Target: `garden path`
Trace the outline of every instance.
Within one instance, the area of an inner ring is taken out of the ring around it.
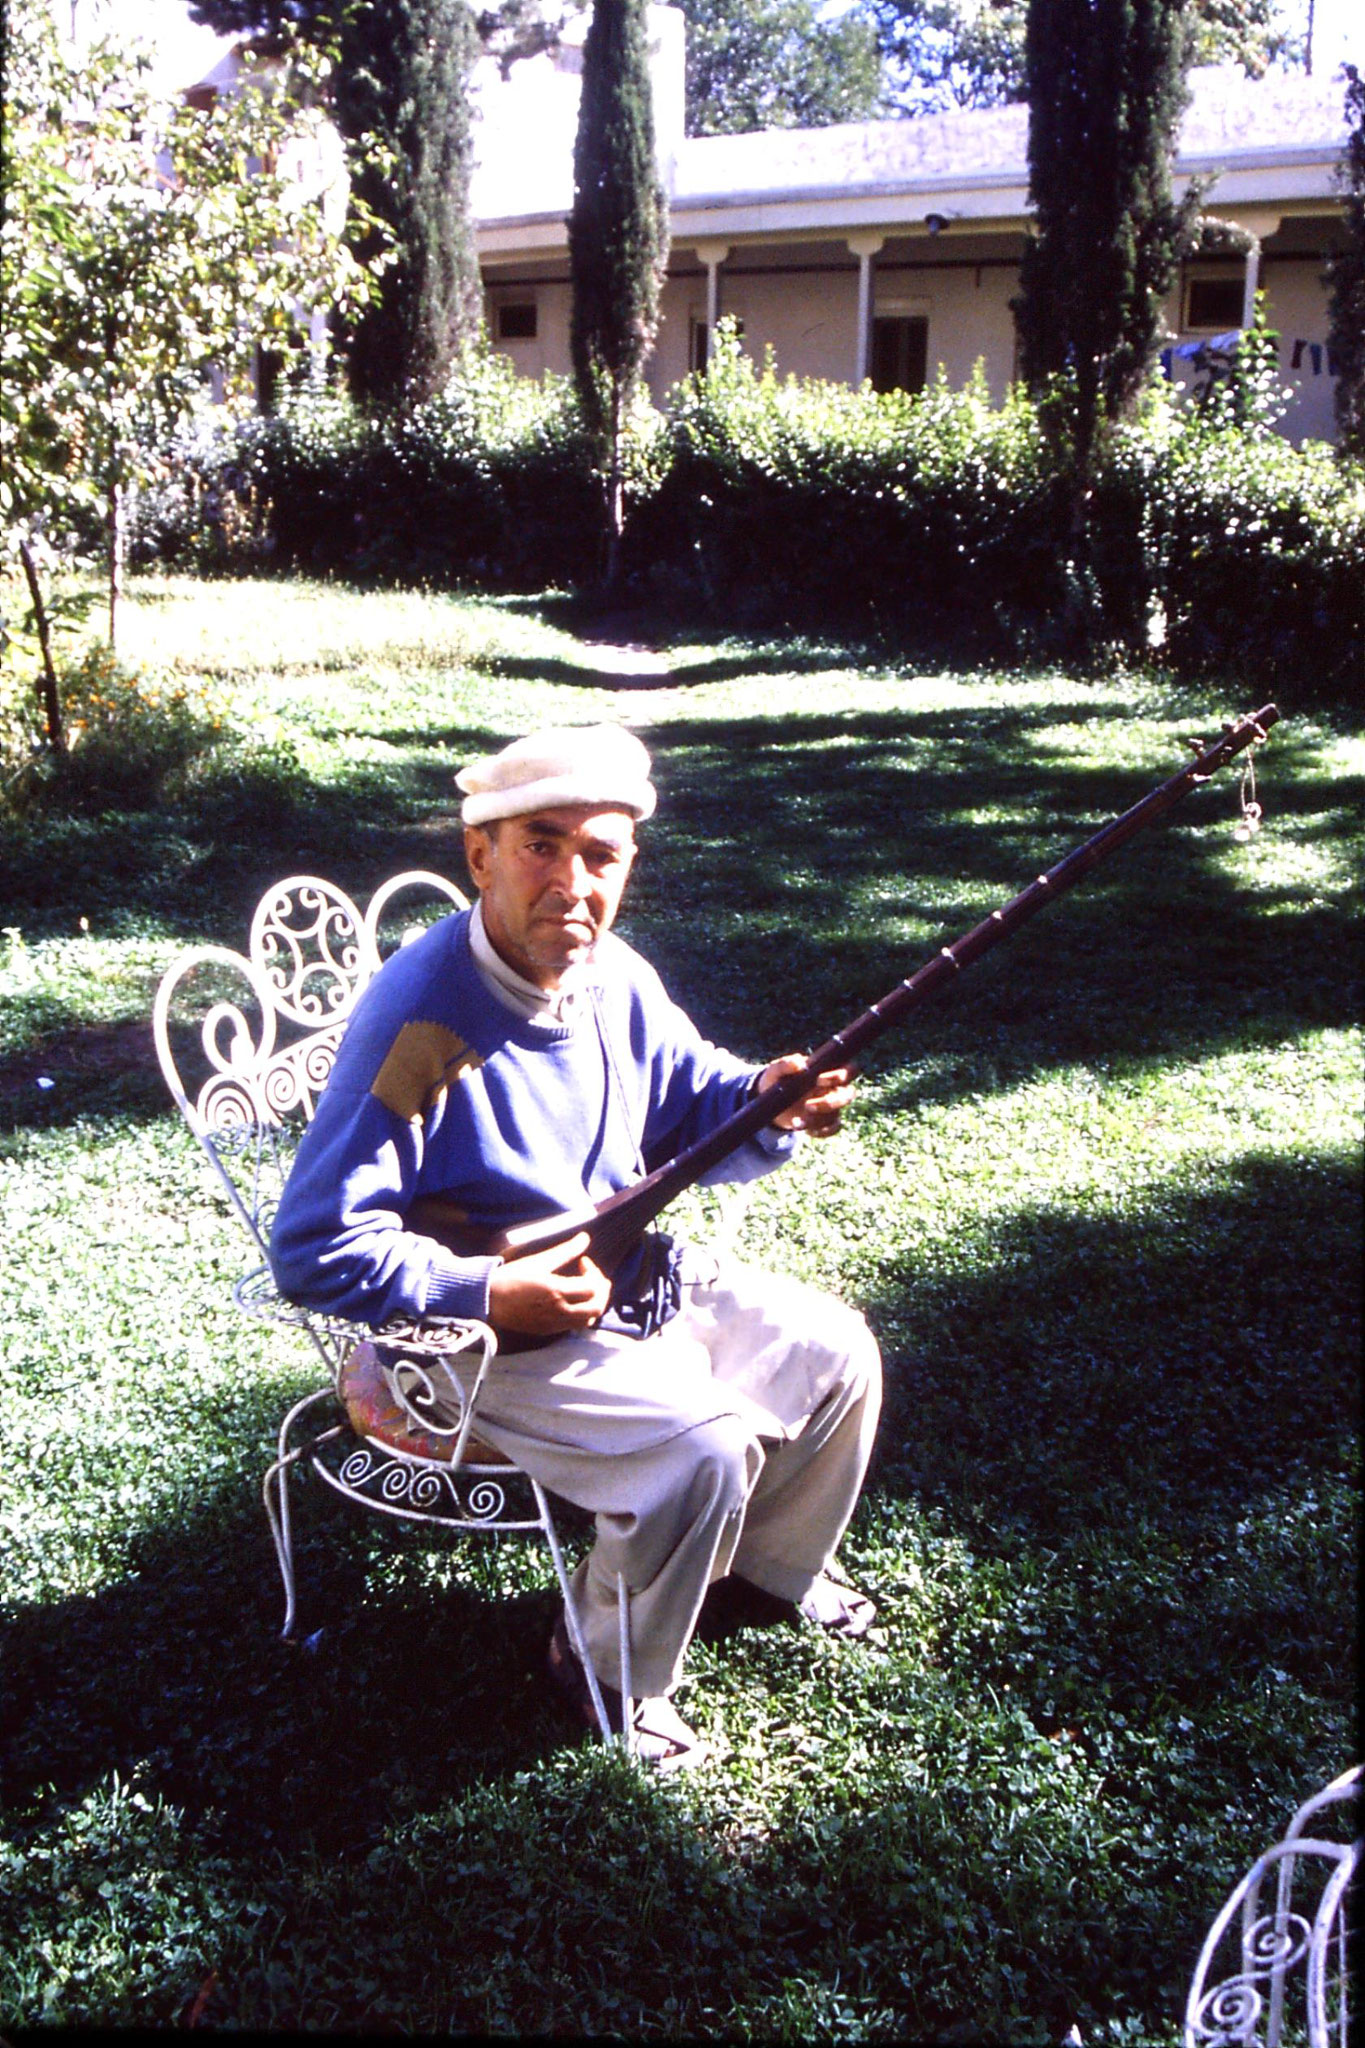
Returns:
[[[584,640],[581,644],[599,679],[609,687],[625,690],[667,686],[672,673],[669,656],[639,641],[610,640]]]

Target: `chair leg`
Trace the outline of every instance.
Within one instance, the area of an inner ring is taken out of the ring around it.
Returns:
[[[545,1536],[552,1556],[564,1603],[566,1626],[574,1652],[585,1674],[594,1711],[603,1740],[609,1743],[617,1739],[607,1715],[600,1685],[587,1645],[549,1505],[540,1483],[532,1477],[531,1483]],[[622,1718],[625,1723],[620,1738],[629,1753],[631,1745],[628,1704]],[[622,1703],[628,1703],[628,1668],[623,1666]],[[622,1624],[622,1639],[628,1643],[628,1612]],[[624,1595],[624,1580],[618,1583],[618,1598]]]
[[[587,1643],[547,1497],[540,1483],[529,1475],[541,1527],[549,1546],[564,1604],[566,1625],[571,1644],[586,1677],[595,1717],[604,1742],[619,1740],[629,1755],[635,1753],[630,1710],[633,1702],[628,1588],[623,1573],[617,1577],[618,1633],[624,1724],[619,1736],[611,1727],[600,1685]],[[288,1483],[290,1469],[310,1447],[342,1432],[343,1424],[306,1444],[290,1448],[287,1437],[299,1417],[315,1404],[334,1398],[330,1388],[316,1391],[293,1406],[281,1424],[276,1457],[263,1476],[263,1497],[285,1593],[285,1616],[280,1638],[290,1640],[296,1620],[296,1586],[292,1548],[292,1527]]]
[[[263,1500],[270,1526],[285,1595],[285,1615],[281,1635],[281,1640],[288,1640],[292,1634],[295,1618],[295,1588],[287,1488],[287,1467],[298,1457],[296,1452],[283,1459],[277,1459],[266,1471],[263,1482]],[[277,1509],[271,1493],[272,1480],[277,1485],[279,1505]]]
[[[292,1553],[292,1531],[287,1481],[289,1469],[303,1453],[304,1446],[288,1449],[288,1434],[299,1416],[318,1402],[334,1398],[329,1388],[310,1394],[289,1410],[281,1425],[277,1447],[277,1457],[267,1470],[263,1480],[263,1499],[273,1539],[285,1594],[285,1617],[281,1635],[282,1641],[291,1639],[296,1616],[295,1578]],[[276,1498],[272,1500],[272,1480],[276,1487]]]

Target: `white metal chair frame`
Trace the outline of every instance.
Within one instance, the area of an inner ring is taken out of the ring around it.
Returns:
[[[1231,2044],[1260,2044],[1276,2048],[1284,2033],[1288,1975],[1305,1958],[1306,2019],[1310,2048],[1348,2047],[1349,2015],[1346,1897],[1361,1855],[1362,1841],[1333,1841],[1319,1825],[1331,1806],[1355,1799],[1362,1769],[1355,1765],[1299,1807],[1282,1841],[1261,1856],[1236,1886],[1209,1931],[1190,1988],[1184,2020],[1185,2048],[1231,2048]],[[1239,1967],[1206,1989],[1221,1942],[1238,1915],[1240,1919]],[[1302,1897],[1306,1879],[1321,1875],[1322,1883],[1311,1916]],[[1272,1870],[1276,1873],[1274,1910],[1261,1911],[1261,1891]]]
[[[468,899],[439,874],[414,869],[390,878],[363,911],[336,885],[313,876],[290,876],[266,892],[252,920],[248,956],[210,943],[185,950],[166,970],[156,994],[152,1024],[159,1062],[170,1092],[201,1147],[260,1261],[234,1285],[233,1300],[243,1312],[303,1330],[319,1354],[328,1382],[291,1406],[280,1427],[276,1456],[264,1475],[263,1494],[285,1592],[284,1638],[293,1634],[297,1609],[288,1476],[303,1459],[326,1485],[363,1509],[461,1532],[542,1534],[561,1589],[569,1638],[582,1665],[602,1738],[614,1739],[549,1504],[540,1482],[507,1459],[489,1454],[473,1434],[478,1402],[498,1347],[493,1329],[476,1321],[390,1322],[378,1331],[288,1302],[276,1290],[267,1260],[267,1238],[298,1130],[312,1116],[355,1001],[381,965],[380,921],[398,895],[419,890],[463,909]],[[375,1342],[382,1375],[395,1404],[417,1430],[451,1442],[449,1460],[416,1455],[352,1429],[339,1393],[340,1376],[357,1343]],[[215,984],[240,976],[254,1000],[254,1017],[240,1000],[218,995],[194,1021],[197,1057],[208,1073],[190,1092],[182,1073],[188,1054],[176,1049],[173,1004],[193,976],[212,970]],[[622,1695],[631,1699],[628,1595],[618,1584]],[[303,1424],[342,1404],[342,1417],[305,1436]],[[527,1512],[516,1513],[509,1488],[529,1494]],[[628,1712],[620,1739],[631,1748]]]

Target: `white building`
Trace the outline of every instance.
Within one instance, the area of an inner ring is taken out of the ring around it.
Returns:
[[[960,386],[981,360],[993,395],[1002,396],[1017,367],[1012,301],[1028,222],[1026,108],[1020,106],[800,130],[688,139],[683,132],[684,20],[675,8],[650,8],[659,166],[671,204],[672,249],[649,385],[657,397],[705,357],[706,337],[722,312],[740,322],[745,347],[759,359],[771,347],[780,373],[916,388],[939,372]],[[1293,395],[1282,429],[1296,440],[1333,434],[1333,380],[1326,344],[1325,257],[1341,238],[1342,201],[1333,179],[1345,143],[1344,88],[1339,78],[1277,72],[1253,82],[1234,66],[1196,70],[1175,164],[1177,191],[1198,175],[1212,180],[1204,208],[1248,231],[1250,252],[1205,255],[1187,264],[1166,310],[1172,345],[1207,339],[1248,323],[1257,288],[1264,292],[1268,324],[1280,334],[1280,370]],[[514,65],[505,81],[492,63],[480,67],[474,206],[491,338],[528,376],[570,369],[567,229],[584,26],[581,17],[557,51]],[[1177,377],[1189,374],[1187,357],[1168,358]]]

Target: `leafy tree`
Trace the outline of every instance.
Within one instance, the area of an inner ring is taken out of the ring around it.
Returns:
[[[687,23],[687,129],[690,134],[717,134],[787,126],[818,126],[867,118],[879,110],[882,93],[881,65],[874,25],[860,9],[831,20],[822,19],[816,0],[679,0]]]
[[[1192,61],[1197,64],[1236,62],[1251,76],[1260,76],[1272,65],[1293,65],[1303,62],[1304,39],[1292,29],[1284,0],[1194,0],[1191,7]]]
[[[888,89],[903,112],[922,113],[957,107],[985,107],[1022,99],[1024,92],[1024,28],[1027,0],[871,0],[871,8],[888,72]]]
[[[348,17],[357,17],[373,10],[378,0],[187,0],[190,17],[224,35],[263,37],[290,34],[321,49],[332,45]],[[527,55],[553,45],[562,29],[564,16],[547,9],[543,0],[497,0],[497,4],[471,11],[482,43],[499,55]],[[564,13],[576,11],[583,0],[564,0]]]
[[[294,336],[307,307],[361,302],[368,284],[297,171],[316,141],[316,116],[301,108],[278,72],[265,73],[205,111],[155,100],[136,61],[108,40],[76,55],[59,40],[48,0],[9,0],[0,290],[6,310],[3,334],[3,510],[7,548],[25,559],[41,638],[46,626],[34,568],[37,537],[60,532],[83,507],[102,504],[108,537],[110,643],[116,635],[126,491],[138,474],[139,451],[201,400],[211,371],[240,387],[251,377],[259,340]],[[52,699],[46,705],[50,739],[61,742]]]
[[[1025,380],[1033,391],[1049,394],[1072,459],[1082,505],[1103,424],[1130,413],[1157,351],[1164,302],[1197,221],[1199,191],[1175,201],[1169,173],[1186,92],[1184,77],[1189,48],[1182,0],[1029,0],[1026,77],[1030,107],[1029,162],[1036,231],[1025,247],[1017,311]]]
[[[1365,461],[1365,78],[1355,65],[1343,66],[1347,81],[1346,114],[1350,127],[1340,180],[1345,197],[1346,239],[1344,248],[1332,261],[1330,272],[1329,338],[1338,376],[1334,401],[1341,453]]]
[[[1027,0],[868,0],[887,67],[889,90],[903,111],[917,113],[949,108],[989,106],[1022,99],[1026,90],[1024,53]],[[1269,64],[1299,61],[1303,46],[1286,19],[1283,0],[1188,0],[1193,62],[1237,61],[1252,75],[1260,75]]]
[[[568,229],[572,291],[571,344],[575,383],[597,461],[606,479],[607,585],[614,584],[623,518],[623,439],[629,406],[657,332],[660,285],[668,257],[668,209],[657,171],[644,0],[596,0],[584,48],[581,98],[574,157],[574,198]]]
[[[563,20],[545,14],[538,0],[507,0],[479,12],[464,0],[189,0],[192,17],[224,33],[271,40],[290,32],[319,50],[335,51],[329,102],[346,146],[353,183],[371,221],[383,229],[360,234],[358,254],[371,259],[381,238],[390,243],[394,260],[348,341],[352,383],[357,395],[377,408],[418,400],[440,389],[462,347],[481,332],[482,301],[469,198],[471,147],[468,82],[474,60],[486,48],[507,62],[553,43]]]

